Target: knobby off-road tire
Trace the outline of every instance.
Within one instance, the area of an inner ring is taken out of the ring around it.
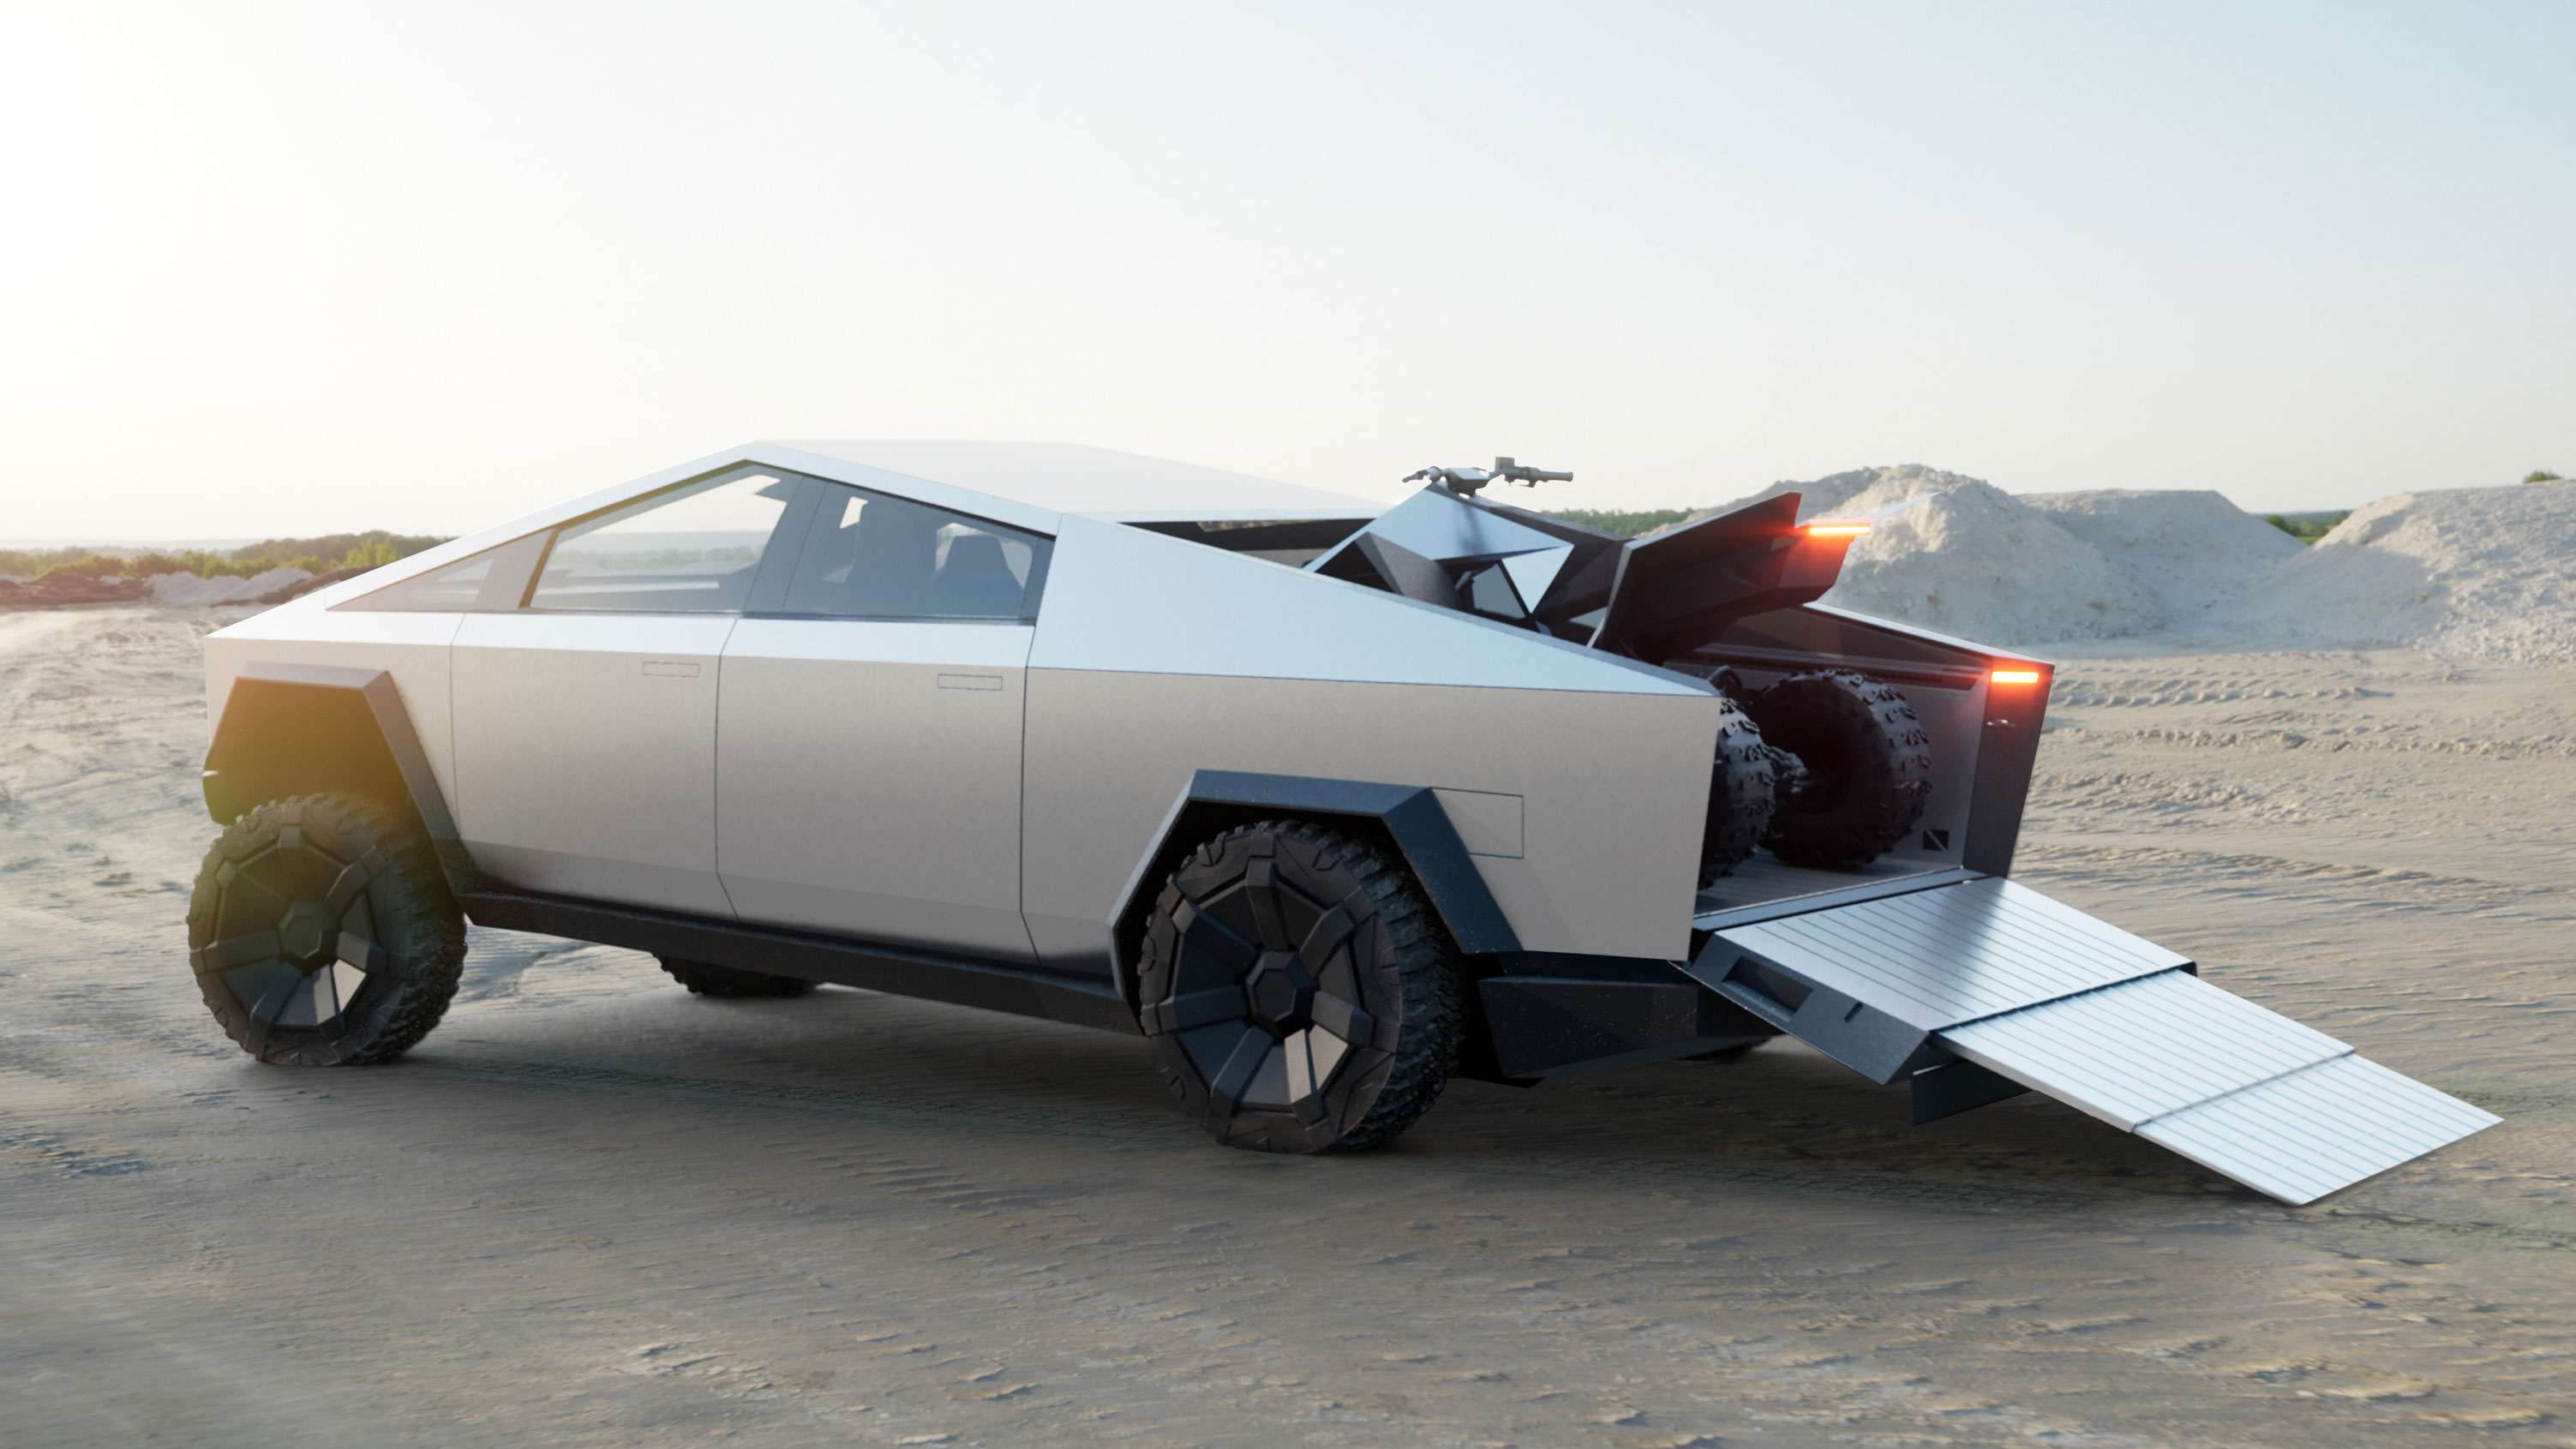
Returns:
[[[1221,1143],[1254,1150],[1307,1154],[1358,1151],[1392,1140],[1433,1104],[1456,1065],[1464,1033],[1463,992],[1456,948],[1408,869],[1377,847],[1348,833],[1301,821],[1271,820],[1229,830],[1201,844],[1168,879],[1149,916],[1137,970],[1139,1017],[1165,1081],[1177,1100]]]
[[[713,998],[788,998],[806,995],[814,989],[815,983],[801,978],[765,973],[670,957],[658,957],[663,970],[693,993]]]
[[[1902,693],[1888,684],[1852,671],[1822,671],[1788,676],[1747,701],[1749,710],[1767,743],[1796,757],[1797,768],[1783,771],[1765,845],[1783,861],[1829,869],[1854,869],[1869,863],[1909,836],[1928,803],[1932,766],[1928,735]]]
[[[225,830],[205,859],[188,907],[190,963],[205,1001],[230,1039],[263,1062],[319,1066],[388,1062],[421,1040],[438,1023],[457,987],[465,946],[464,923],[426,838],[391,807],[346,794],[320,794],[272,802],[248,811]]]
[[[1722,696],[1723,713],[1720,721],[1697,884],[1704,890],[1743,862],[1765,838],[1776,804],[1775,752],[1766,746],[1762,732],[1736,700]]]

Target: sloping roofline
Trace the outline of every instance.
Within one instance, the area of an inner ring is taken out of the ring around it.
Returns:
[[[293,600],[278,613],[326,609],[540,529],[627,501],[647,492],[742,464],[785,469],[884,492],[1053,536],[1069,513],[1111,522],[1212,521],[1376,517],[1388,504],[1221,470],[1084,445],[998,442],[826,441],[750,441],[515,517]]]
[[[766,440],[756,446],[784,449],[947,486],[1056,513],[1125,520],[1372,517],[1386,510],[1387,502],[1291,484],[1247,474],[1086,445],[1053,443],[907,440]]]

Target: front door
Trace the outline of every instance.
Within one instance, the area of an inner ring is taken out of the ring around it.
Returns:
[[[541,568],[518,608],[467,615],[452,652],[458,822],[469,850],[496,882],[516,888],[716,917],[734,915],[716,872],[715,762],[720,661],[796,486],[773,471],[746,468],[660,492],[555,530]]]
[[[837,484],[816,484],[821,493],[776,606],[738,623],[724,648],[717,711],[717,856],[725,890],[742,919],[1020,963],[1034,958],[1019,908],[1021,748],[1025,669],[1050,541],[1008,527]]]

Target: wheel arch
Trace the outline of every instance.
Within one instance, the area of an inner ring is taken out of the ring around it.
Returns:
[[[1310,777],[1201,769],[1179,795],[1121,891],[1109,927],[1112,968],[1118,993],[1132,1010],[1137,1004],[1134,970],[1150,908],[1169,875],[1193,846],[1231,827],[1285,815],[1350,828],[1390,851],[1411,871],[1462,954],[1473,956],[1518,951],[1520,942],[1431,787]]]
[[[303,794],[346,792],[382,801],[405,812],[430,840],[452,892],[461,896],[480,887],[480,875],[466,853],[436,777],[390,671],[355,667],[259,661],[246,664],[235,677],[203,763],[202,792],[211,819],[226,826],[262,802]]]

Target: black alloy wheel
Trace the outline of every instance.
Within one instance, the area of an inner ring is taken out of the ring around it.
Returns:
[[[400,1055],[435,1027],[456,989],[464,951],[464,923],[426,838],[394,809],[353,796],[325,793],[263,804],[232,822],[208,853],[192,894],[188,917],[190,962],[203,998],[229,1037],[262,1062],[317,1066],[379,1063]]]
[[[1456,1065],[1465,1027],[1457,950],[1410,872],[1387,852],[1355,835],[1304,821],[1270,820],[1226,831],[1201,844],[1171,875],[1148,917],[1136,974],[1139,1020],[1173,1096],[1221,1143],[1253,1150],[1307,1154],[1357,1151],[1383,1144],[1405,1130],[1435,1101]]]
[[[1933,767],[1927,733],[1900,690],[1856,671],[1837,670],[1790,675],[1754,696],[1747,705],[1766,743],[1795,757],[1795,767],[1782,770],[1776,805],[1763,843],[1782,859],[1799,865],[1846,870],[1863,867],[1907,838],[1928,805]]]

